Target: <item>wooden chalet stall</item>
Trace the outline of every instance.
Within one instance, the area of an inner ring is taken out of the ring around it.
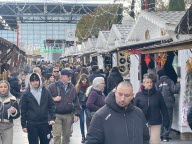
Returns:
[[[87,49],[86,48],[87,42],[82,42],[81,47],[80,54],[81,52],[80,56],[80,60],[81,59],[83,64],[85,65],[90,64],[90,52],[85,50]]]
[[[97,38],[93,38],[95,37],[91,38],[88,38],[88,41],[86,42],[85,53],[85,54],[89,54],[86,56],[90,57],[88,59],[91,61],[89,62],[91,65],[98,64],[99,64],[98,61],[99,63],[98,59],[98,55],[96,51],[96,46]]]
[[[153,54],[157,56],[158,56],[157,62],[164,68],[168,76],[172,78],[174,81],[179,76],[181,80],[180,85],[181,83],[180,93],[179,95],[175,95],[176,100],[176,104],[174,110],[174,115],[172,128],[182,133],[188,132],[192,131],[189,129],[186,117],[189,106],[191,106],[191,97],[192,95],[187,94],[192,89],[188,87],[188,83],[192,81],[192,71],[188,72],[186,69],[187,65],[188,67],[188,62],[191,66],[192,62],[191,60],[192,54],[191,50],[192,48],[192,39],[187,39],[189,40],[180,40],[182,41],[168,43],[155,46],[148,47],[141,49],[140,50],[142,54]],[[164,55],[166,57],[159,57],[160,54]],[[173,57],[175,57],[175,61],[174,59]],[[173,70],[175,71],[173,74]]]
[[[17,46],[10,42],[2,38],[0,38],[0,62],[1,74],[3,73],[4,69],[9,70],[12,72],[18,70],[16,69],[23,67],[26,62],[26,55],[24,51],[20,50]],[[6,68],[4,67],[6,64]]]
[[[184,15],[178,23],[177,27],[176,25],[175,33],[171,35],[173,41],[171,42],[159,44],[141,48],[138,50],[140,51],[144,58],[144,63],[149,64],[153,61],[153,64],[155,61],[155,67],[156,69],[160,68],[164,68],[164,69],[169,77],[175,82],[176,82],[178,77],[180,77],[181,81],[180,82],[181,87],[180,90],[180,94],[176,95],[175,94],[176,104],[174,108],[174,114],[172,128],[182,133],[181,135],[181,139],[186,139],[186,136],[189,136],[188,134],[186,135],[186,133],[191,132],[191,131],[188,126],[187,119],[187,113],[188,109],[191,105],[192,99],[190,83],[192,82],[192,50],[191,52],[192,46],[192,30],[188,28],[192,25],[188,25],[192,20],[192,10],[191,12],[192,7],[190,7],[185,13]]]
[[[175,34],[176,27],[179,27],[181,32],[182,25],[184,29],[186,25],[181,23],[184,21],[187,22],[186,19],[190,20],[191,16],[189,11],[185,12],[181,11],[182,12],[142,12],[137,20],[126,41],[130,44],[124,47],[131,47],[130,43],[134,42],[138,44],[143,42],[143,46],[139,47],[136,45],[132,45],[132,48],[136,48],[141,54],[139,56],[139,63],[135,59],[131,59],[131,64],[130,72],[131,82],[133,83],[133,87],[138,87],[138,82],[141,83],[142,78],[143,74],[147,73],[147,70],[150,69],[158,70],[160,68],[164,68],[170,78],[175,82],[177,81],[177,77],[180,76],[181,78],[181,90],[179,95],[175,95],[176,97],[176,105],[174,111],[174,118],[172,128],[182,133],[190,131],[187,125],[186,120],[186,114],[188,107],[185,103],[185,97],[186,87],[185,89],[186,81],[185,83],[186,73],[185,68],[187,60],[189,60],[190,55],[192,55],[189,49],[191,49],[192,47],[191,35],[188,33],[189,29],[185,29],[186,31],[184,35],[179,34]],[[152,41],[156,41],[160,41],[149,45],[144,45]],[[137,80],[138,74],[139,72],[139,77]],[[182,50],[187,49],[189,50]]]
[[[175,34],[173,38],[173,42],[168,43],[159,45],[152,46],[140,49],[140,50],[142,54],[155,54],[157,59],[157,63],[164,67],[169,77],[170,77],[174,80],[176,80],[177,76],[179,76],[181,80],[181,86],[180,93],[179,95],[175,95],[176,101],[176,103],[174,111],[174,116],[172,128],[182,133],[181,136],[182,139],[187,138],[185,137],[190,135],[186,135],[187,132],[191,132],[191,131],[188,126],[187,119],[187,112],[189,107],[191,106],[192,100],[191,90],[192,88],[190,84],[192,81],[192,48],[192,31],[191,27],[192,17],[192,5],[186,12],[177,26],[175,30]],[[173,74],[173,68],[175,72]],[[160,57],[163,56],[164,54],[164,57]]]
[[[100,31],[98,37],[96,45],[96,50],[100,57],[98,58],[99,62],[98,62],[101,66],[104,70],[106,66],[112,67],[112,56],[109,52],[108,54],[108,48],[106,46],[107,42],[109,37],[110,31]]]

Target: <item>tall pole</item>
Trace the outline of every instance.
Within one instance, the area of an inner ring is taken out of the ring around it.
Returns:
[[[16,30],[17,34],[17,38],[16,41],[17,39],[16,43],[17,47],[19,46],[20,36],[20,21],[18,16],[17,19],[17,32]]]
[[[17,32],[16,30],[17,34],[17,39],[16,44],[18,48],[19,42],[19,26],[17,22]]]

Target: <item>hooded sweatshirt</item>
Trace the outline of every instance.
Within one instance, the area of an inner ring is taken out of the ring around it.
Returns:
[[[149,137],[149,132],[146,123],[145,117],[142,111],[131,103],[130,103],[126,109],[118,106],[115,100],[115,95],[112,91],[107,97],[105,100],[105,105],[97,111],[92,119],[91,124],[90,124],[85,144],[144,144],[148,143]]]
[[[30,84],[30,91],[33,95],[37,101],[40,106],[41,95],[42,89],[42,81],[40,76],[38,76],[40,75],[36,73],[32,73],[29,78],[29,80],[32,76],[33,75],[37,75],[35,76],[39,77],[39,86],[40,87],[36,88],[31,85],[31,81]]]
[[[22,128],[26,128],[27,126],[27,124],[47,124],[49,120],[50,121],[55,119],[55,112],[54,114],[55,109],[55,105],[51,96],[50,92],[43,86],[42,85],[41,77],[36,73],[32,73],[29,78],[29,81],[31,81],[32,77],[37,77],[34,79],[38,79],[40,83],[38,88],[33,87],[30,82],[30,88],[23,93],[21,100],[21,122]]]

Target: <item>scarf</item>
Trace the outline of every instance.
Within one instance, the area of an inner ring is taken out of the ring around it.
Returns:
[[[87,84],[81,84],[80,87],[81,90],[85,93],[88,86]]]

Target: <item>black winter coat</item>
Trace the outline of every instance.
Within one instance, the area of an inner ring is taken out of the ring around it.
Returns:
[[[97,77],[103,77],[104,79],[104,76],[98,72],[94,72],[88,76],[88,79],[91,84],[92,84],[93,80]]]
[[[169,108],[173,108],[175,104],[175,99],[174,94],[178,94],[180,90],[180,83],[173,84],[175,83],[167,76],[161,76],[159,81],[157,81],[155,85],[156,85],[156,89],[162,93],[165,103],[168,109]]]
[[[20,93],[21,85],[19,83],[19,79],[16,77],[10,77],[8,80],[8,81],[10,85],[10,89],[11,87],[10,92],[11,94],[17,98],[20,98],[21,96],[21,91]]]
[[[54,114],[55,109],[55,105],[53,100],[52,99],[50,92],[44,87],[42,88],[41,97],[40,106],[37,101],[30,91],[31,90],[27,90],[27,91],[23,93],[21,100],[21,122],[22,128],[26,128],[27,127],[27,123],[34,124],[41,124],[48,123],[48,121],[55,120],[55,112]]]
[[[116,87],[117,87],[118,84],[122,81],[123,81],[123,77],[117,73],[115,72],[113,72],[108,76],[107,81],[107,92],[109,93]]]
[[[188,111],[187,118],[188,123],[192,131],[192,107],[190,107]]]
[[[127,109],[119,107],[116,103],[114,93],[112,92],[107,96],[106,100],[106,104],[100,109],[94,115],[89,128],[85,144],[144,144],[148,143],[149,137],[149,133],[148,129],[146,125],[146,121],[143,113],[140,109],[131,104],[127,107]]]
[[[86,106],[87,96],[86,98],[85,92],[84,92],[81,90],[79,90],[77,94],[79,99],[80,104],[82,105],[80,106]]]
[[[167,108],[165,104],[164,100],[161,93],[157,91],[156,91],[155,87],[149,90],[144,89],[143,85],[141,91],[137,93],[134,100],[135,106],[139,107],[144,113],[147,120],[150,126],[151,125],[158,125],[162,124],[162,115],[163,117],[163,125],[167,127],[168,127],[170,123],[169,121]]]

